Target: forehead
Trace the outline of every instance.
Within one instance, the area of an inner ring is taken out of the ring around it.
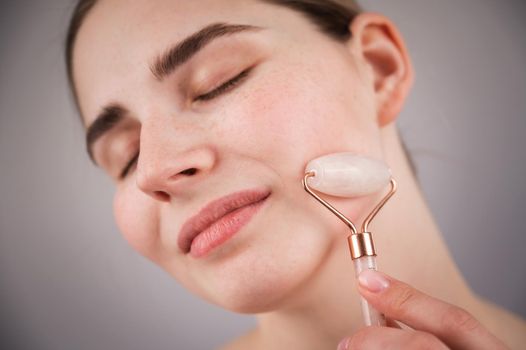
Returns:
[[[270,5],[254,0],[155,0],[99,0],[84,20],[77,37],[73,54],[73,73],[80,107],[87,126],[99,111],[95,110],[113,99],[121,98],[125,86],[143,86],[151,77],[148,68],[153,58],[165,51],[167,47],[172,45],[209,24],[219,22],[267,27],[275,22],[276,11],[285,11],[280,7]]]

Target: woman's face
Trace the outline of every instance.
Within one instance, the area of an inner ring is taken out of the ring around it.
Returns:
[[[272,309],[323,265],[336,242],[341,244],[347,228],[303,190],[301,182],[307,162],[326,153],[349,151],[381,158],[379,128],[376,121],[373,82],[363,63],[353,54],[352,42],[340,43],[317,31],[314,25],[298,13],[284,7],[246,0],[188,0],[142,1],[104,0],[98,2],[86,18],[79,32],[74,52],[74,77],[81,110],[87,126],[91,126],[106,106],[113,113],[104,131],[91,137],[94,160],[115,180],[114,212],[119,229],[133,248],[163,268],[193,292],[216,304],[238,312],[258,312]],[[211,249],[195,246],[190,253],[180,248],[177,238],[184,223],[211,201],[236,192],[255,189],[270,195],[257,206],[258,210],[234,236]],[[175,69],[162,76],[154,62],[176,44],[204,27],[219,23],[236,26],[231,34],[218,36],[187,48],[200,48],[192,55],[180,54],[170,62],[177,63]],[[332,202],[352,218],[362,217],[369,206],[366,198],[344,199],[332,198]],[[215,89],[236,77],[237,79],[219,89]],[[132,159],[141,150],[136,165]]]

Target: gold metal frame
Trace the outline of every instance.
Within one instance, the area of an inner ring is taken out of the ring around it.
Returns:
[[[390,180],[391,189],[374,208],[365,219],[361,227],[361,232],[358,232],[353,222],[334,207],[315,193],[309,186],[307,182],[308,178],[315,176],[315,173],[311,171],[306,173],[302,181],[304,189],[312,196],[334,214],[349,227],[352,232],[348,239],[352,259],[356,259],[362,256],[372,256],[376,255],[373,242],[372,235],[368,230],[368,228],[371,222],[380,210],[392,196],[393,196],[397,189],[397,183],[392,177]]]

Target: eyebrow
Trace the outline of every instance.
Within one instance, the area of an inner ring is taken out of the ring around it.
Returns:
[[[157,80],[161,81],[165,77],[171,74],[180,66],[187,62],[208,44],[217,38],[241,32],[252,31],[264,29],[261,27],[249,25],[218,23],[214,23],[204,27],[176,44],[157,57],[149,67],[151,72]],[[118,124],[119,124],[127,113],[127,109],[116,103],[111,103],[103,108],[94,121],[87,129],[86,134],[86,148],[91,160],[96,164],[93,152],[93,147],[94,143]]]
[[[204,47],[215,39],[224,36],[236,33],[263,29],[262,27],[247,25],[219,23],[213,23],[196,32],[172,47],[159,57],[149,66],[152,73],[158,80],[162,80],[166,76],[172,73],[175,69],[189,60]]]

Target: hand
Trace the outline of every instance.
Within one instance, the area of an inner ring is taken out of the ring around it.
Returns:
[[[502,342],[493,335],[471,315],[463,309],[429,296],[415,289],[408,285],[382,273],[371,270],[366,270],[359,275],[359,291],[366,300],[375,308],[386,315],[389,327],[365,327],[349,338],[343,339],[337,350],[374,349],[388,350],[393,349],[446,349],[485,350],[508,349]],[[394,320],[399,321],[413,329],[401,329]]]

